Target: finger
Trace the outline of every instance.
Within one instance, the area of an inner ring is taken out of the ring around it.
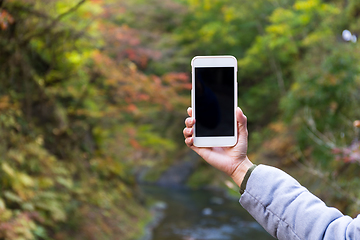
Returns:
[[[195,121],[192,117],[188,117],[185,121],[185,124],[187,128],[192,128],[195,122]]]
[[[193,147],[193,137],[189,137],[185,139],[185,142],[188,147]]]
[[[187,110],[188,115],[191,117],[192,117],[192,108],[190,106]]]
[[[186,128],[188,127],[184,128],[183,133],[184,137],[186,138],[191,137],[193,133],[193,129],[191,128]]]

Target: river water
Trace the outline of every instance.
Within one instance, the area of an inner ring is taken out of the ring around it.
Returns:
[[[221,191],[211,190],[192,190],[184,188],[177,188],[153,186],[143,186],[143,192],[148,196],[160,202],[159,206],[163,209],[163,218],[153,230],[152,235],[152,240],[211,240],[267,240],[274,239],[242,208],[237,199],[227,199]]]

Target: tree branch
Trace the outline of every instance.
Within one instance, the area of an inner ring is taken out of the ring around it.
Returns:
[[[28,41],[32,38],[40,36],[44,34],[56,25],[62,18],[71,13],[77,10],[86,0],[81,0],[81,1],[77,3],[74,7],[71,8],[67,11],[61,14],[51,21],[52,22],[41,31],[37,33],[35,33],[26,38],[23,42],[27,42]]]
[[[12,10],[25,12],[33,15],[37,17],[42,18],[47,20],[51,20],[53,18],[47,14],[36,10],[29,7],[17,5],[11,7]]]
[[[73,12],[77,10],[86,0],[82,0],[79,2],[73,7],[66,12],[63,13],[58,16],[54,21],[55,23],[55,21],[59,21],[60,19]]]

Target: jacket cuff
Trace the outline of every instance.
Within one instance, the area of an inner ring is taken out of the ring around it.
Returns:
[[[248,170],[245,175],[240,187],[240,191],[239,189],[240,194],[243,194],[246,188],[247,182],[252,172],[257,166],[258,165],[253,164]]]

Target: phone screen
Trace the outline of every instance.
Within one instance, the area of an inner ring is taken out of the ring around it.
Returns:
[[[195,112],[196,122],[195,133],[197,137],[209,137],[230,136],[234,136],[235,131],[234,126],[234,91],[234,78],[235,71],[234,67],[195,67]]]

